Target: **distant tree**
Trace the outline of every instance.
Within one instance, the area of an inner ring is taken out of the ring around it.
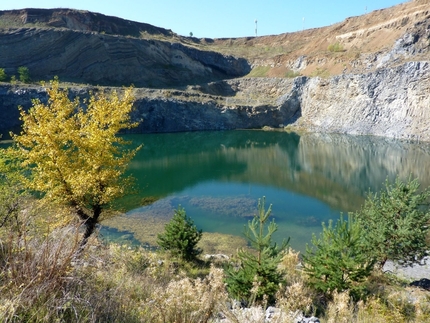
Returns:
[[[22,166],[30,168],[30,175],[26,185],[30,190],[43,193],[46,199],[70,206],[85,226],[85,230],[80,247],[83,247],[93,232],[103,212],[111,202],[124,194],[129,181],[123,175],[129,162],[136,153],[136,149],[125,149],[126,142],[117,135],[120,130],[137,126],[129,119],[134,99],[131,89],[126,89],[121,97],[115,92],[108,94],[91,94],[88,101],[80,102],[77,97],[73,102],[69,99],[67,90],[60,89],[59,81],[55,79],[47,89],[49,99],[46,105],[36,98],[31,109],[27,112],[20,108],[21,119],[23,123],[21,134],[12,136],[17,148],[14,154],[23,161]]]
[[[7,75],[4,68],[0,68],[0,80],[1,82],[6,81],[7,77]]]
[[[24,83],[29,83],[31,79],[30,80],[30,75],[28,67],[22,66],[18,68],[19,80]]]
[[[164,233],[158,235],[157,244],[163,249],[168,251],[173,255],[187,261],[193,261],[202,251],[201,249],[196,247],[202,236],[202,231],[197,229],[192,219],[186,215],[185,209],[180,206],[175,210],[173,218],[166,224]]]
[[[189,33],[190,37],[193,37],[193,33],[191,32]]]
[[[323,224],[323,230],[319,238],[313,235],[312,240],[312,247],[307,246],[306,253],[303,257],[304,261],[304,270],[309,277],[309,283],[314,289],[327,295],[331,296],[333,292],[343,292],[348,290],[354,298],[359,299],[363,295],[364,287],[363,282],[370,274],[373,269],[375,262],[375,258],[369,256],[362,250],[364,230],[358,222],[354,220],[352,213],[346,222],[342,215],[334,227],[331,220],[327,226]]]
[[[281,261],[284,252],[289,242],[285,241],[280,247],[272,241],[272,235],[278,229],[273,219],[266,227],[266,224],[271,213],[271,204],[266,212],[265,207],[265,196],[258,203],[258,214],[250,221],[245,229],[245,235],[251,244],[255,252],[242,249],[238,251],[238,264],[232,264],[227,270],[227,274],[226,281],[228,290],[231,295],[239,300],[250,303],[262,301],[266,296],[269,303],[273,303],[275,299],[275,295],[283,281],[283,274],[278,270],[278,266]]]
[[[11,84],[16,84],[17,83],[16,76],[14,75],[12,75],[10,81]]]
[[[425,255],[429,247],[426,241],[429,231],[430,215],[428,202],[429,202],[430,193],[429,189],[420,191],[420,183],[416,180],[409,180],[406,183],[396,178],[394,185],[387,181],[385,185],[385,190],[375,194],[369,194],[361,210],[358,211],[355,216],[362,226],[365,240],[365,250],[369,256],[376,257],[381,269],[388,260],[398,261],[408,264],[418,261]]]

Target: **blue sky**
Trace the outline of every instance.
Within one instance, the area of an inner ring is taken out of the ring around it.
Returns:
[[[4,10],[28,8],[69,8],[86,10],[146,23],[171,30],[177,34],[187,36],[192,32],[195,37],[222,38],[255,36],[255,20],[257,20],[257,36],[272,35],[330,25],[341,21],[348,17],[361,15],[367,12],[390,7],[407,1],[393,0],[270,0],[130,0],[37,0],[16,0],[10,1],[0,0],[0,10]]]

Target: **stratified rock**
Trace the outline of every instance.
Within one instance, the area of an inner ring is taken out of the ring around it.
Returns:
[[[23,66],[27,67],[34,81],[51,79],[56,75],[63,81],[101,85],[119,86],[132,84],[145,87],[169,87],[200,83],[246,75],[251,70],[250,65],[245,59],[230,56],[211,51],[204,51],[181,44],[171,31],[149,25],[89,12],[64,9],[25,9],[10,11],[0,11],[1,21],[9,21],[12,27],[0,28],[0,62],[7,75],[16,75],[18,67]],[[148,34],[162,36],[163,40],[149,39],[143,38]],[[43,27],[33,27],[39,24]]]
[[[428,125],[430,118],[430,97],[427,93],[430,93],[430,64],[427,60],[422,62],[409,62],[393,68],[382,68],[368,74],[345,74],[328,79],[316,78],[309,79],[302,91],[301,106],[301,117],[295,125],[311,131],[320,132],[344,133],[360,135],[374,135],[405,139],[430,140],[430,133]]]

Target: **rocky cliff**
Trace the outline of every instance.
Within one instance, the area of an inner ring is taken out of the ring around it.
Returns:
[[[363,74],[343,74],[329,79],[311,78],[302,89],[301,104],[301,118],[293,125],[309,131],[385,136],[397,138],[430,141],[429,121],[430,117],[430,61],[410,62],[393,68],[380,68],[374,72]]]
[[[68,10],[20,13],[20,20],[14,11],[0,14],[0,27],[8,20],[9,27],[0,28],[0,65],[9,74],[15,73],[18,66],[28,66],[33,79],[48,79],[58,74],[60,79],[79,83],[71,86],[70,93],[82,97],[93,87],[81,83],[119,85],[135,84],[136,104],[135,118],[143,121],[136,132],[163,132],[271,127],[276,128],[286,127],[302,131],[366,134],[406,139],[430,141],[430,130],[427,124],[430,116],[430,9],[428,0],[416,0],[395,7],[348,19],[330,27],[276,36],[241,39],[221,39],[215,40],[183,38],[162,29],[145,29],[145,25],[103,17],[87,13],[83,14]],[[0,88],[0,134],[20,128],[16,105],[30,107],[32,98],[47,99],[43,87],[37,86],[3,84]],[[275,44],[285,51],[281,55],[270,50]],[[339,51],[334,51],[325,46],[337,42]],[[251,77],[264,69],[266,77]],[[261,46],[265,46],[266,57],[261,55]]]
[[[133,84],[140,87],[172,87],[242,76],[250,72],[250,66],[247,60],[207,50],[203,51],[183,44],[171,31],[149,25],[94,13],[65,9],[24,9],[0,12],[0,65],[9,75],[16,74],[18,66],[25,66],[30,70],[33,81],[48,80],[57,75],[62,81],[100,85],[120,86]]]
[[[65,29],[27,28],[19,28],[0,32],[0,63],[9,75],[15,74],[19,66],[26,66],[31,73],[32,80],[47,80],[57,76],[63,81],[79,83],[87,83],[95,85],[115,85],[119,86],[133,84],[140,87],[168,87],[205,82],[227,78],[242,76],[250,71],[250,66],[246,60],[208,51],[204,52],[181,44],[163,41],[124,37]]]

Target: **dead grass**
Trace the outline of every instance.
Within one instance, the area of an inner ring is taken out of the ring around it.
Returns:
[[[243,308],[229,298],[225,288],[222,264],[202,261],[193,264],[181,262],[171,258],[167,254],[121,245],[112,244],[104,245],[94,238],[80,257],[75,257],[78,246],[78,233],[75,227],[57,228],[52,232],[36,230],[31,226],[45,221],[34,221],[30,220],[25,223],[28,228],[21,233],[2,231],[0,235],[0,322],[207,322],[263,322],[266,312],[264,307],[253,304],[248,308]],[[276,310],[272,316],[272,323],[287,323],[302,315],[316,315],[324,322],[372,323],[399,322],[417,323],[430,321],[430,297],[428,292],[410,287],[403,287],[406,282],[379,272],[374,274],[368,281],[369,298],[364,302],[353,303],[347,292],[335,294],[332,299],[327,300],[307,286],[307,278],[301,269],[300,254],[290,249],[283,258],[279,268],[285,273],[286,284],[281,287],[276,297]]]

